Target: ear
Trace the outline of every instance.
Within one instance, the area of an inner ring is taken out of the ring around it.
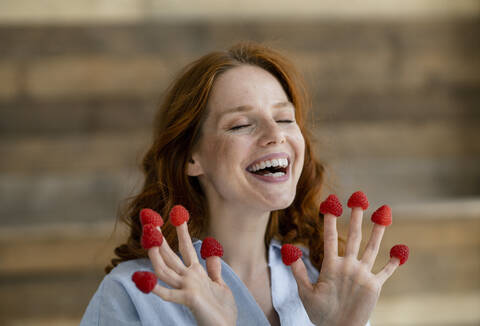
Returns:
[[[187,164],[187,175],[190,176],[198,176],[203,174],[204,173],[200,163],[198,159],[197,160],[194,154],[189,160]]]

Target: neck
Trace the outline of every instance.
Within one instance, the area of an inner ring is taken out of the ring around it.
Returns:
[[[260,273],[264,272],[268,265],[266,258],[266,250],[264,242],[264,237],[270,214],[269,212],[246,212],[245,209],[233,210],[230,206],[229,209],[216,207],[215,212],[210,215],[210,226],[205,236],[211,236],[218,240],[222,245],[224,249],[224,255],[222,258],[235,272],[243,281],[248,281],[254,279]]]

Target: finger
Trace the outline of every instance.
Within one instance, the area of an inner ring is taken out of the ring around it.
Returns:
[[[176,227],[177,234],[179,243],[179,250],[182,256],[186,266],[190,266],[194,263],[198,263],[198,258],[190,236],[188,231],[188,227],[186,221],[180,225]]]
[[[176,273],[181,274],[186,268],[186,267],[177,254],[175,254],[169,245],[167,241],[164,241],[162,245],[162,246],[159,247],[159,251],[165,262],[167,266],[168,266],[176,272]]]
[[[302,259],[298,259],[290,265],[299,290],[299,293],[305,290],[306,289],[313,290],[313,286],[310,282],[306,268],[304,263]]]
[[[324,254],[326,258],[332,258],[338,256],[338,234],[336,225],[337,219],[333,214],[327,213],[324,216]]]
[[[368,268],[368,271],[372,269],[379,250],[380,244],[383,237],[384,233],[386,227],[382,225],[378,224],[374,224],[372,232],[368,243],[366,247],[361,260]]]
[[[159,251],[159,247],[153,247],[148,250],[148,255],[152,263],[155,273],[159,279],[163,281],[167,284],[174,288],[180,288],[181,284],[181,277],[174,271],[166,265]],[[161,245],[163,246],[166,241]]]
[[[174,302],[180,304],[185,304],[184,293],[182,290],[173,289],[169,289],[158,284],[157,284],[152,291],[154,293],[164,300],[167,301]]]
[[[389,277],[390,277],[400,264],[400,260],[396,257],[392,257],[388,263],[386,265],[376,276],[379,281],[382,286]]]
[[[222,284],[225,284],[222,278],[221,273],[221,261],[220,257],[216,256],[213,256],[206,258],[206,266],[207,272],[212,281]]]
[[[347,244],[346,249],[345,256],[352,256],[356,258],[358,255],[359,250],[362,238],[362,227],[363,211],[361,207],[354,207],[351,213],[351,217],[349,227]]]

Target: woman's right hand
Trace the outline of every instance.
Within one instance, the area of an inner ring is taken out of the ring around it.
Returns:
[[[236,325],[237,309],[233,294],[221,276],[221,264],[220,257],[214,256],[206,258],[207,272],[200,263],[188,231],[187,223],[185,222],[176,227],[179,244],[179,250],[185,263],[172,250],[164,238],[160,246],[148,248],[148,255],[154,268],[156,276],[171,287],[170,289],[157,284],[152,291],[164,300],[185,305],[190,309],[199,325]]]

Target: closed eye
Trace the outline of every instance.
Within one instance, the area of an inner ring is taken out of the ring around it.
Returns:
[[[295,121],[291,120],[279,120],[276,122],[285,123],[292,123]]]
[[[245,125],[241,125],[235,126],[229,129],[230,130],[237,130],[243,128],[251,126],[249,125],[251,124],[247,124]]]

